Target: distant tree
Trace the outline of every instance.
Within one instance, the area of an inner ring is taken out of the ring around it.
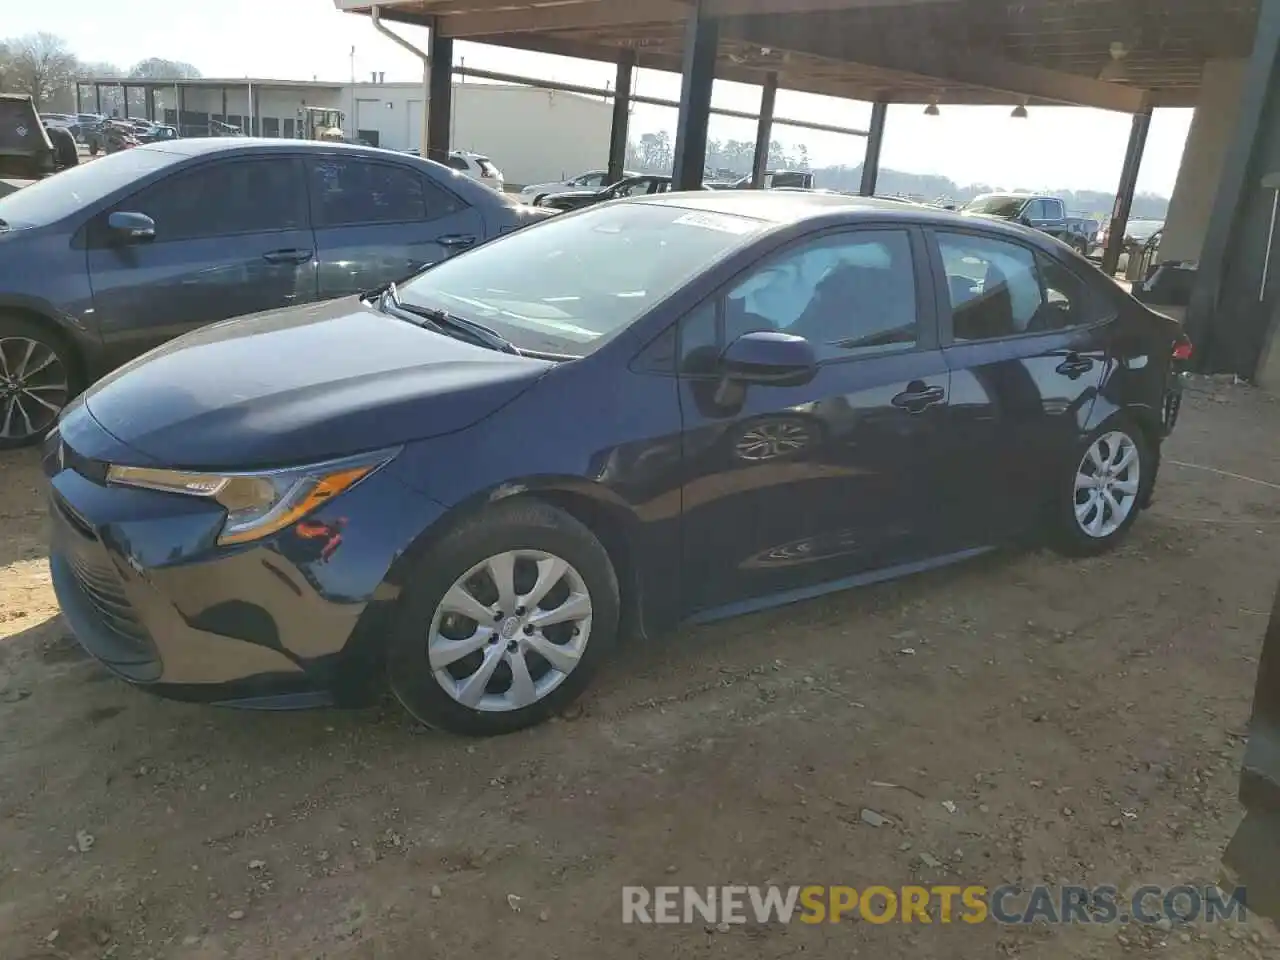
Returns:
[[[122,78],[126,76],[125,71],[117,65],[112,63],[103,61],[104,62],[81,62],[76,72],[77,77],[84,79],[97,78]]]
[[[4,75],[4,88],[30,95],[39,107],[52,97],[65,90],[71,83],[77,69],[77,60],[61,38],[49,33],[37,33],[4,42],[8,52]]]
[[[134,65],[129,72],[129,78],[164,80],[189,79],[199,78],[202,74],[194,65],[184,62],[152,57],[141,61]]]

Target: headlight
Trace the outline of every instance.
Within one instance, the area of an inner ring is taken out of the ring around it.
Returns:
[[[285,528],[329,500],[352,487],[393,458],[397,450],[383,450],[376,453],[300,467],[258,472],[230,473],[210,473],[113,465],[108,469],[107,483],[210,499],[223,506],[228,512],[217,543],[225,545],[256,540]]]

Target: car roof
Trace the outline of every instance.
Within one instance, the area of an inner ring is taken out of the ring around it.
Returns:
[[[676,191],[650,197],[643,202],[661,203],[718,213],[730,214],[784,224],[840,213],[869,218],[881,218],[886,214],[905,219],[926,219],[971,224],[972,220],[948,211],[868,197],[793,190],[754,190]]]
[[[404,159],[405,155],[401,152],[333,141],[316,141],[303,139],[244,137],[203,137],[199,138],[183,138],[159,144],[146,144],[133,149],[157,151],[186,156],[198,156],[219,153],[254,152],[313,151],[319,153],[348,152],[360,155],[378,155]]]
[[[902,223],[1001,234],[1043,247],[1049,243],[1048,235],[1022,225],[970,216],[938,207],[869,197],[796,191],[754,190],[723,190],[677,191],[615,201],[622,203],[662,204],[693,210],[741,216],[767,222],[780,228],[803,223],[836,225],[861,221],[876,222],[894,221]]]

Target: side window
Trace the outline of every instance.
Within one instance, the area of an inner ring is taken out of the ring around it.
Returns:
[[[978,236],[938,233],[938,243],[945,270],[953,320],[953,339],[958,342],[992,339],[1030,333],[1048,332],[1091,323],[1103,318],[1102,300],[1091,295],[1085,282],[1056,261],[1015,243]]]
[[[144,213],[156,222],[156,242],[172,241],[306,228],[305,195],[300,189],[296,160],[281,158],[221,161],[205,164],[192,170],[175,174],[147,187],[115,208]]]
[[[1038,259],[1044,288],[1045,308],[1044,329],[1053,330],[1086,325],[1105,319],[1107,312],[1105,300],[1092,292],[1085,281],[1056,261],[1042,255]]]
[[[469,170],[469,163],[465,157],[450,155],[446,161],[447,165],[453,169],[465,172]]]
[[[1032,323],[1041,309],[1043,300],[1035,256],[1030,249],[1017,244],[985,237],[940,232],[937,236],[945,271],[953,318],[953,338],[958,341],[985,340],[1021,334],[1033,329]]]
[[[917,342],[917,311],[914,267],[909,234],[902,230],[866,230],[836,234],[798,244],[764,262],[728,293],[723,307],[726,342],[752,330],[777,330],[805,337],[815,345],[819,358],[913,348]]]
[[[1045,208],[1045,219],[1061,220],[1066,218],[1065,209],[1062,201],[1058,199],[1047,199],[1043,201]]]
[[[405,166],[361,160],[332,158],[316,161],[311,165],[311,194],[316,227],[421,221],[438,218],[462,209],[463,205],[456,197],[433,184],[417,171]]]
[[[578,181],[583,187],[599,189],[603,187],[606,174],[605,172],[595,172],[584,175]]]

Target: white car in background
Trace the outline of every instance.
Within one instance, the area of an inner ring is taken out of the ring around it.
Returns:
[[[448,166],[500,192],[504,192],[505,187],[503,174],[492,162],[488,156],[468,151],[451,151],[447,161]]]
[[[519,196],[522,202],[533,204],[539,198],[545,196],[553,196],[572,191],[600,190],[604,188],[608,174],[606,170],[591,170],[568,180],[530,185],[520,189]],[[640,175],[625,170],[622,175],[624,179]]]

